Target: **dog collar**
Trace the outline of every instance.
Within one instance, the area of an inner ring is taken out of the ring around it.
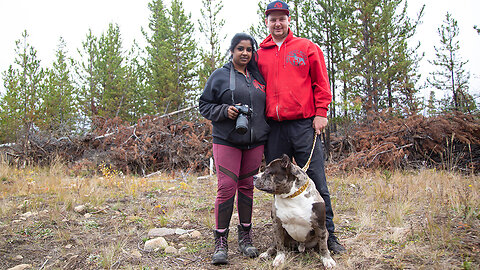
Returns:
[[[304,191],[306,190],[306,189],[309,185],[310,181],[308,181],[294,193],[286,197],[288,199],[293,198],[299,195]]]

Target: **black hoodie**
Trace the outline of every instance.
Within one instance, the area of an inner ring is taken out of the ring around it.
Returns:
[[[252,148],[266,143],[269,127],[265,120],[265,86],[261,84],[249,74],[248,78],[244,75],[234,69],[232,63],[228,62],[221,68],[215,70],[209,78],[202,94],[199,100],[199,111],[205,118],[212,121],[213,129],[213,143],[235,147],[241,149],[247,149]],[[238,103],[249,106],[253,112],[249,120],[249,126],[248,130],[244,135],[240,134],[235,131],[236,121],[229,118],[227,112],[229,106]],[[232,68],[235,82],[235,89],[232,91],[230,85],[231,81],[230,76]],[[232,92],[234,96],[232,101]]]

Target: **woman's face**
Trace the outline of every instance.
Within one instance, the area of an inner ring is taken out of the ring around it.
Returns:
[[[232,53],[231,51],[233,63],[236,69],[239,70],[244,70],[251,59],[252,58],[252,54],[253,48],[250,40],[241,40],[235,47],[233,51]]]

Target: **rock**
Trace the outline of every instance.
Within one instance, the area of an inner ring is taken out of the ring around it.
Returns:
[[[169,246],[168,245],[167,241],[162,237],[158,237],[147,241],[146,240],[144,249],[148,251],[151,251],[157,249],[164,249]]]
[[[87,209],[85,205],[79,205],[75,207],[74,206],[74,211],[80,214],[82,214],[86,213]]]
[[[37,212],[31,212],[29,211],[21,215],[21,218],[29,218],[38,214]]]
[[[187,253],[187,247],[181,247],[178,251],[178,253],[183,254]]]
[[[88,213],[86,213],[85,212],[84,217],[88,219],[88,218],[92,217],[92,214]]]
[[[178,252],[178,251],[175,247],[171,246],[169,246],[165,248],[165,253],[170,254],[177,254]]]
[[[138,259],[139,259],[143,256],[142,255],[138,250],[133,250],[131,253],[132,256]]]
[[[175,230],[175,234],[180,235],[181,235],[185,234],[189,232],[189,230],[185,230],[180,228],[178,228]],[[190,231],[192,231],[191,229]]]
[[[7,269],[10,270],[20,270],[27,269],[32,267],[32,265],[28,264],[20,264],[22,265],[18,265],[14,267]]]
[[[191,235],[189,234],[182,234],[184,235],[180,235],[179,238],[180,239],[184,239],[191,238]]]
[[[74,246],[72,244],[68,244],[65,246],[66,249],[70,249]]]
[[[17,261],[21,261],[24,257],[22,255],[18,255],[14,257],[13,260]]]
[[[195,230],[191,232],[190,235],[192,238],[201,238],[202,235],[199,231]]]
[[[155,229],[151,229],[148,233],[148,237],[159,237],[164,236],[171,235],[175,234],[176,229],[166,228],[153,228]]]

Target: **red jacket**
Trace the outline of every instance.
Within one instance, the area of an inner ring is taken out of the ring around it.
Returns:
[[[328,106],[332,99],[324,57],[320,47],[307,39],[295,37],[290,29],[289,34],[281,46],[279,51],[277,46],[270,35],[260,44],[258,64],[260,70],[266,81],[266,116],[278,121],[302,119],[309,118],[316,115],[326,117],[327,115]]]

